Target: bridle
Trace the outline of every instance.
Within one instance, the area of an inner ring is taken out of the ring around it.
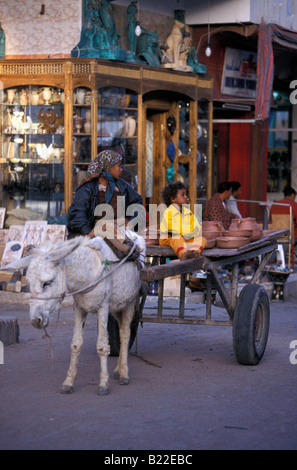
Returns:
[[[124,263],[131,256],[134,251],[136,247],[136,241],[134,241],[131,249],[128,253],[122,260],[110,262],[109,264],[115,265],[113,269],[110,269],[103,277],[101,272],[93,282],[82,288],[71,292],[67,291],[66,272],[66,266],[64,261],[63,270],[63,280],[62,284],[63,286],[63,290],[61,294],[57,296],[40,297],[43,294],[31,294],[30,300],[63,300],[67,296],[71,296],[79,293],[83,294],[91,292],[99,283],[105,279],[110,275]]]

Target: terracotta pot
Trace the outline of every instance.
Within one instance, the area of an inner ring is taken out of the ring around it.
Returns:
[[[220,237],[216,239],[217,247],[227,249],[237,248],[249,243],[250,239],[246,237]]]
[[[217,232],[218,230],[221,234],[223,229],[222,224],[222,222],[218,221],[203,221],[202,224],[202,231],[210,232],[213,231]]]
[[[253,233],[253,229],[248,229],[250,230],[244,229],[229,229],[229,230],[224,232],[223,235],[226,237],[251,237]]]
[[[207,231],[202,229],[202,236],[207,239],[205,240],[210,240],[221,236],[221,232],[219,231]]]
[[[214,238],[212,239],[207,239],[207,244],[206,249],[210,249],[215,247],[216,243],[216,239]]]
[[[248,218],[237,219],[233,219],[229,228],[229,231],[238,230],[253,230],[253,235],[252,233],[251,241],[255,241],[260,239],[263,235],[263,233],[258,226],[255,218],[248,217]]]

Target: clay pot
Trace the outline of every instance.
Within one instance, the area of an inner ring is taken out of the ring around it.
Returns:
[[[217,247],[221,248],[226,249],[238,248],[248,243],[249,243],[250,239],[246,237],[220,237],[216,239]]]
[[[210,240],[221,236],[221,232],[219,231],[207,231],[202,229],[202,235],[206,240]]]
[[[221,234],[223,230],[222,222],[218,221],[203,221],[202,224],[202,233],[204,233],[204,231],[209,232],[218,232],[219,230],[220,234]]]
[[[210,249],[215,247],[216,243],[216,239],[214,238],[212,239],[207,239],[207,244],[206,249]]]
[[[248,217],[248,218],[237,219],[233,219],[229,228],[229,231],[235,230],[253,230],[253,233],[251,237],[251,241],[255,241],[260,239],[263,235],[262,231],[258,226],[255,218]]]
[[[229,229],[229,230],[224,232],[223,235],[226,237],[251,237],[253,233],[253,229],[248,229],[250,230],[244,229]]]

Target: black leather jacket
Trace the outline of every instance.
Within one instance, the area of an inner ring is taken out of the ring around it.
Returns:
[[[77,189],[73,202],[68,211],[68,222],[67,226],[69,233],[69,238],[75,234],[87,235],[93,228],[95,223],[94,212],[96,207],[99,203],[99,198],[98,179],[86,183]],[[122,179],[117,179],[116,184],[120,192],[120,195],[125,197],[125,209],[127,214],[127,208],[132,204],[138,204],[143,207],[143,211],[140,212],[131,216],[126,215],[126,219],[131,220],[137,215],[140,226],[145,227],[146,220],[145,219],[145,210],[144,210],[142,197],[133,189],[131,185]]]

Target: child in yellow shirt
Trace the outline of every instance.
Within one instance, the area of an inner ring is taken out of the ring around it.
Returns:
[[[170,246],[176,254],[179,259],[184,260],[198,257],[207,244],[206,239],[200,236],[201,232],[201,226],[192,212],[186,205],[188,202],[188,197],[185,185],[180,180],[167,185],[162,192],[162,198],[167,207],[163,215],[160,227],[160,237],[159,244],[163,246]]]

